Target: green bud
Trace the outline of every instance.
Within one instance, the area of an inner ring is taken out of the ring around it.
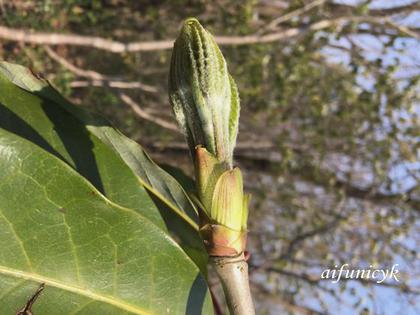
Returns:
[[[220,161],[225,163],[232,169],[232,160],[238,129],[239,107],[239,97],[235,82],[228,73],[227,66],[222,54],[210,33],[204,29],[196,19],[190,18],[185,21],[179,36],[175,42],[172,55],[169,82],[169,97],[176,117],[187,139],[192,155],[195,156],[195,148],[199,145],[203,146]]]
[[[244,207],[244,199],[242,175],[239,168],[235,167],[233,170],[229,170],[223,173],[219,178],[214,188],[210,213],[210,218],[216,222],[233,230],[240,231],[247,228],[243,224],[243,217],[246,217],[248,209]]]
[[[235,256],[244,251],[246,242],[248,207],[249,196],[243,193],[243,183],[241,171],[237,167],[233,168],[233,152],[235,145],[238,131],[239,107],[239,98],[237,88],[227,69],[226,63],[218,47],[210,33],[205,30],[196,19],[190,18],[185,21],[179,36],[174,45],[172,56],[169,83],[169,96],[176,117],[187,139],[194,160],[195,174],[198,193],[198,198],[193,197],[200,209],[200,232],[209,254],[217,256]]]
[[[249,195],[244,194],[242,175],[239,168],[228,169],[224,162],[220,162],[210,153],[204,148],[199,146],[196,148],[195,167],[198,195],[200,203],[201,217],[201,227],[200,232],[204,240],[210,255],[223,256],[237,255],[245,249],[247,224]]]
[[[210,153],[205,148],[198,146],[196,149],[195,161],[196,161],[195,167],[198,195],[202,209],[211,222],[223,225],[231,229],[239,231],[246,230],[246,226],[248,209],[248,195],[244,195],[242,174],[239,168],[227,169],[225,162],[220,162]]]

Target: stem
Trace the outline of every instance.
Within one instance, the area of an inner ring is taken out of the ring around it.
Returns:
[[[211,296],[213,304],[214,311],[214,315],[223,315],[220,305],[217,299],[217,297],[211,289],[210,287],[209,289]]]
[[[243,253],[235,257],[226,257],[210,256],[209,261],[215,269],[221,281],[229,310],[231,315],[255,315],[254,307],[250,291],[248,275],[248,265],[244,258],[244,254]]]

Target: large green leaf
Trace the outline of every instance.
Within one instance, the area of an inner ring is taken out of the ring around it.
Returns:
[[[172,239],[153,223],[138,212],[118,205],[108,200],[92,185],[62,161],[21,137],[0,129],[0,237],[0,314],[12,314],[18,310],[39,283],[45,283],[46,288],[34,306],[35,314],[174,314],[194,313],[204,305],[204,313],[211,313],[206,285],[196,266]]]
[[[198,228],[194,221],[197,221],[197,214],[193,204],[180,184],[171,176],[153,162],[139,144],[123,135],[117,130],[111,127],[107,121],[98,116],[94,116],[79,108],[72,105],[46,81],[36,76],[27,68],[17,65],[4,62],[0,62],[0,73],[7,80],[23,89],[41,96],[44,101],[52,102],[69,112],[82,122],[90,132],[100,139],[121,156],[121,157],[139,178],[142,184],[158,197],[187,221],[195,228]]]
[[[202,242],[197,232],[196,216],[195,211],[184,190],[177,181],[154,163],[137,143],[129,139],[113,128],[103,119],[91,115],[67,102],[62,96],[45,81],[33,75],[27,68],[5,62],[0,62],[0,126],[37,144],[68,163],[110,199],[119,204],[139,211],[157,225],[168,228],[175,236],[184,249],[204,272],[207,258]]]
[[[147,217],[157,225],[164,226],[159,213],[144,188],[140,185],[136,177],[122,159],[96,137],[89,132],[83,124],[52,102],[47,101],[39,96],[26,92],[17,86],[9,82],[0,75],[0,84],[1,88],[0,99],[0,127],[31,141],[63,160],[71,166],[80,174],[90,181],[93,185],[110,199],[124,206],[135,209]]]
[[[158,167],[135,142],[131,141],[100,119],[94,118],[65,101],[56,91],[32,75],[22,67],[1,62],[0,67],[0,308],[0,314],[12,314],[22,307],[41,282],[47,286],[34,306],[35,314],[189,314],[212,313],[207,288],[197,266],[204,269],[205,255],[194,222],[194,210],[185,192],[175,179]],[[168,231],[173,232],[188,256],[172,239]]]

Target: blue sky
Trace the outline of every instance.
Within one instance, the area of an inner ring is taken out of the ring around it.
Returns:
[[[365,49],[364,57],[368,60],[375,60],[380,57],[385,65],[394,65],[398,61],[399,66],[393,75],[401,80],[401,84],[404,84],[404,79],[420,75],[420,41],[413,39],[399,39],[395,41],[394,48],[385,50],[381,39],[370,35],[356,35],[351,38],[360,47]],[[362,302],[359,309],[366,307],[374,314],[394,315],[396,314],[415,315],[420,313],[420,296],[414,296],[408,297],[394,289],[381,286],[374,286],[370,288],[366,288],[356,281],[352,281],[349,286],[354,288],[358,297],[362,297]],[[394,192],[401,192],[418,185],[417,181],[408,173],[407,168],[419,172],[420,168],[420,161],[411,163],[399,163],[389,171],[389,176],[396,182],[392,188]],[[323,295],[331,314],[356,315],[352,305],[359,299],[345,291],[345,303],[340,305],[328,295]],[[413,266],[407,265],[402,257],[395,255],[395,264],[399,264],[399,269],[407,271],[412,277],[409,282],[412,286],[420,287],[420,263],[416,262]],[[341,50],[329,48],[323,51],[331,62],[349,66],[350,58]],[[397,241],[414,250],[419,247],[418,231],[420,230],[420,224],[417,223],[407,236],[402,237]],[[406,4],[414,1],[372,1],[369,8],[380,8],[391,7],[402,3]],[[404,19],[398,20],[400,24],[420,27],[420,12],[416,12]],[[374,81],[367,76],[360,75],[358,79],[359,86],[369,90],[374,88]],[[322,309],[317,299],[306,295],[302,297],[307,305],[315,309]],[[414,104],[413,112],[398,112],[398,115],[416,115],[420,118],[420,104]],[[331,38],[331,43],[349,48],[350,44],[345,38],[338,40]],[[340,3],[353,4],[359,3],[362,1],[335,1]],[[338,291],[338,285],[329,283],[329,287]],[[385,118],[384,124],[388,123]]]

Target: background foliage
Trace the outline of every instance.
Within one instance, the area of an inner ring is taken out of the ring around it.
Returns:
[[[420,119],[419,88],[420,8],[418,2],[408,1],[229,1],[138,1],[119,0],[98,1],[22,1],[0,1],[2,26],[19,30],[94,36],[126,42],[175,39],[182,19],[193,15],[217,36],[231,36],[222,47],[230,71],[238,83],[242,105],[236,162],[245,171],[246,187],[253,195],[250,217],[251,278],[259,314],[276,314],[281,310],[296,314],[333,314],[339,312],[345,314],[412,314],[418,309],[419,285],[418,243],[420,198]],[[75,45],[54,45],[3,39],[4,27],[0,32],[0,57],[11,62],[24,64],[47,78],[72,101],[102,114],[126,134],[140,142],[157,161],[182,167],[186,173],[192,173],[186,147],[172,117],[167,95],[167,78],[171,51],[157,46],[151,51],[113,53],[107,50]],[[386,269],[398,262],[402,279],[400,283],[387,282],[380,285],[369,281],[345,281],[335,284],[320,279],[321,270],[345,263],[362,268],[371,265]],[[277,39],[264,42],[265,35],[277,35]],[[248,36],[255,36],[251,44],[246,44]]]

